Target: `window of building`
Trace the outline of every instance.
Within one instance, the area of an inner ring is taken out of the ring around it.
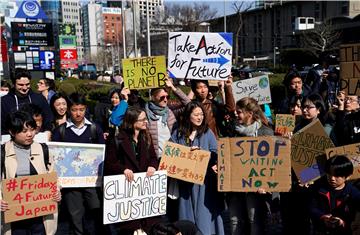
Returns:
[[[314,16],[316,20],[319,20],[320,16],[320,4],[317,0],[317,2],[315,2],[314,12]]]
[[[348,2],[344,2],[346,1],[342,2],[341,3],[342,7],[341,5],[341,14],[348,14],[349,9],[348,8]]]

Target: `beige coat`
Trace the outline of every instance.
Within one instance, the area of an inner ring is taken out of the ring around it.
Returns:
[[[54,170],[54,166],[53,159],[51,159],[49,155],[49,160],[48,171],[45,165],[43,154],[42,147],[39,143],[33,143],[30,150],[31,154],[29,157],[30,162],[37,172],[39,174],[43,174],[52,172]],[[1,175],[2,179],[15,178],[16,174],[17,166],[17,160],[14,148],[13,140],[5,143],[5,169],[6,175]],[[57,213],[54,214],[43,216],[44,225],[45,229],[47,235],[52,235],[56,233],[57,227],[57,218],[58,216]],[[2,234],[7,235],[11,235],[11,228],[10,224],[5,224],[3,223]]]

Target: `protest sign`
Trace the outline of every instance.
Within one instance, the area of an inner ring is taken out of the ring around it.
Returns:
[[[360,95],[360,44],[345,44],[340,46],[340,90],[344,91],[348,95]]]
[[[276,114],[275,125],[275,133],[281,135],[286,134],[284,133],[292,132],[294,129],[296,120],[294,115],[288,114]]]
[[[165,144],[161,159],[159,170],[167,170],[168,176],[174,178],[181,180],[198,184],[203,184],[204,182],[209,160],[210,160],[210,152],[203,150],[192,150],[188,147],[167,141]]]
[[[262,137],[250,137],[228,138],[220,138],[218,142],[218,191],[229,192],[256,192],[259,188],[263,188],[268,192],[286,192],[290,190],[291,184],[291,168],[289,154],[290,156],[290,140],[284,138],[272,136],[266,136]]]
[[[270,86],[268,75],[263,75],[261,76],[260,76],[248,79],[242,80],[237,81],[232,84],[233,94],[236,101],[241,99],[242,98],[247,97],[251,97],[257,100],[259,105],[260,104],[272,103],[271,97]]]
[[[220,80],[226,80],[231,73],[232,45],[232,33],[203,33],[195,32],[197,33],[185,32],[169,32],[168,65],[169,76],[172,78],[183,78],[207,80],[208,78]]]
[[[331,140],[326,133],[320,121],[316,120],[306,126],[302,129],[295,133],[291,139],[291,164],[294,171],[300,182],[304,184],[315,180],[319,178],[323,175],[323,164],[326,159],[325,153],[325,149],[335,147]]]
[[[130,89],[146,89],[160,87],[165,85],[166,67],[165,56],[155,56],[151,57],[145,57],[125,59],[122,60],[124,81],[126,87]]]
[[[338,147],[325,149],[327,158],[329,158],[335,155],[346,155],[351,161],[354,167],[354,171],[352,177],[351,175],[351,179],[356,179],[360,178],[360,143],[355,143],[357,144],[352,144]]]
[[[100,186],[101,182],[103,163],[105,152],[105,144],[87,144],[79,143],[57,142],[48,142],[47,144],[49,148],[49,155],[54,159],[55,167],[59,177],[59,183],[63,188],[72,187],[91,187]]]
[[[133,220],[166,214],[167,190],[167,180],[166,171],[156,171],[153,176],[147,177],[145,172],[143,173],[134,173],[134,180],[130,182],[126,180],[124,175],[104,176],[104,209],[103,220],[104,224],[108,224]]]
[[[9,205],[9,210],[4,212],[5,222],[6,223],[52,214],[57,212],[57,202],[53,201],[52,196],[57,190],[57,176],[55,172],[52,173],[29,176],[25,176],[2,180],[2,192],[3,198]]]

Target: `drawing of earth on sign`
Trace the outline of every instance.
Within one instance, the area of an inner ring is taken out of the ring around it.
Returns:
[[[59,177],[78,177],[97,176],[102,175],[102,172],[99,172],[99,166],[103,161],[103,153],[97,149],[86,148],[80,147],[65,147],[61,148],[55,148],[51,149],[50,154],[54,156],[55,166]]]

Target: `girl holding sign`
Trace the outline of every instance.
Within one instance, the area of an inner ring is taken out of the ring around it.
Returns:
[[[49,157],[47,147],[46,145],[42,145],[33,141],[37,126],[35,121],[29,113],[21,111],[12,112],[5,121],[12,139],[1,146],[1,178],[6,179],[15,178],[19,176],[27,176],[32,175],[45,174],[53,171],[53,161]],[[57,227],[57,213],[49,215],[27,219],[5,224],[3,224],[3,230],[4,234],[45,234],[50,235],[55,234]],[[0,200],[0,207],[1,211],[5,211],[9,210],[9,206],[7,202],[3,200]],[[52,194],[52,199],[58,203],[61,199],[61,194],[59,190]],[[12,185],[14,186],[13,190],[16,190],[16,185]]]
[[[217,178],[216,174],[217,170],[217,141],[213,132],[209,128],[205,120],[205,112],[202,104],[197,101],[192,101],[186,105],[182,118],[180,120],[179,128],[172,132],[171,141],[179,144],[191,147],[194,149],[199,149],[206,150],[211,152],[211,157],[208,164],[208,168],[203,185],[195,184],[183,181],[179,181],[179,220],[189,220],[196,224],[202,234],[215,234],[220,235],[224,234],[223,222],[220,214],[224,208],[222,195],[217,192]]]
[[[148,120],[145,111],[140,108],[130,106],[127,110],[119,131],[118,135],[108,140],[106,147],[106,152],[104,166],[104,175],[113,175],[124,174],[126,179],[129,181],[134,181],[134,173],[146,172],[148,176],[152,176],[158,167],[158,163],[157,158],[150,136],[147,131]],[[159,222],[157,217],[140,219],[132,221],[117,223],[115,230],[119,229],[121,235],[133,234],[136,230],[141,229],[148,233],[154,223]]]
[[[227,201],[230,214],[230,218],[232,223],[232,234],[237,235],[245,234],[258,235],[265,234],[265,221],[267,213],[266,208],[266,191],[260,187],[256,193],[251,192],[249,193],[227,193]],[[245,97],[236,102],[237,123],[238,122],[235,128],[235,135],[241,137],[273,136],[273,130],[269,126],[268,121],[261,108],[255,99],[250,97]],[[246,228],[250,228],[250,232],[246,232]]]

